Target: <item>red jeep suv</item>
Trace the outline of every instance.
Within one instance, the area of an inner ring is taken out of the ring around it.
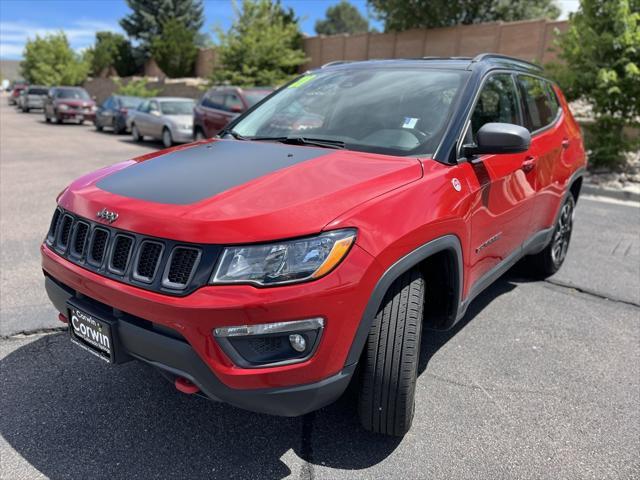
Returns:
[[[358,391],[359,414],[365,429],[393,435],[404,435],[412,421],[422,327],[445,330],[462,318],[472,299],[524,256],[530,273],[540,278],[553,274],[562,266],[570,240],[574,207],[580,191],[585,156],[580,131],[560,90],[533,64],[488,53],[475,58],[388,60],[332,64],[298,77],[228,126],[219,137],[150,154],[101,169],[72,182],[61,194],[41,251],[47,292],[68,327],[71,340],[102,360],[116,364],[136,359],[156,367],[184,393],[198,393],[248,410],[286,416],[302,415],[335,401],[352,381]]]

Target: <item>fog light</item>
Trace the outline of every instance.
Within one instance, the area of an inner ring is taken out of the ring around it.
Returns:
[[[298,334],[292,334],[290,335],[289,336],[289,341],[293,349],[298,352],[304,352],[306,348],[306,341],[304,337],[302,335]]]
[[[324,328],[324,318],[317,317],[307,319],[264,324],[244,325],[214,328],[213,334],[218,344],[231,360],[238,366],[245,368],[256,368],[268,366],[278,366],[305,361],[313,355],[317,347]]]

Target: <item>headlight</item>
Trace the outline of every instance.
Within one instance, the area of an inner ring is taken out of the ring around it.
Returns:
[[[287,284],[320,278],[335,268],[349,251],[356,238],[356,232],[352,229],[330,231],[317,236],[269,244],[239,246],[225,248],[211,279],[211,283],[218,284],[241,283],[250,283],[263,286]]]
[[[58,104],[58,109],[64,111],[69,109],[69,106],[65,104],[60,104],[59,106]]]

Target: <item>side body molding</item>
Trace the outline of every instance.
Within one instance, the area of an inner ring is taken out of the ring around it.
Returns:
[[[398,260],[386,270],[378,281],[368,302],[352,343],[345,365],[348,366],[356,363],[359,359],[374,320],[385,295],[392,283],[404,273],[427,258],[442,251],[450,251],[456,265],[452,265],[452,273],[455,277],[453,283],[453,289],[454,303],[447,322],[447,326],[451,326],[458,318],[457,312],[460,307],[463,287],[463,261],[461,243],[456,235],[446,235],[430,241],[414,250]]]

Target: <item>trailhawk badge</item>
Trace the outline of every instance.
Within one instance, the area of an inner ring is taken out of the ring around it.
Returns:
[[[96,213],[97,218],[102,219],[106,221],[110,224],[114,222],[118,218],[118,214],[116,212],[110,211],[105,208],[104,208]]]

